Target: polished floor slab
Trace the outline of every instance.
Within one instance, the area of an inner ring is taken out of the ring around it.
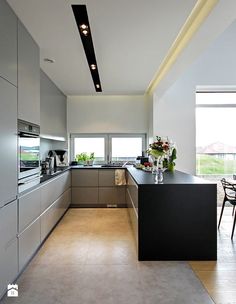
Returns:
[[[206,304],[210,303],[225,304],[233,302],[225,302],[221,292],[223,283],[218,280],[217,273],[225,272],[225,276],[222,276],[222,280],[232,279],[236,268],[235,255],[233,262],[232,254],[235,247],[228,242],[228,229],[225,225],[230,219],[223,223],[220,237],[219,248],[220,255],[229,258],[228,262],[210,262],[180,262],[174,261],[138,262],[131,227],[126,209],[69,209],[64,217],[18,280],[19,288],[19,298],[4,298],[2,303],[39,304],[49,304],[54,303],[65,304],[69,303],[84,304],[140,304]],[[234,299],[235,291],[233,282],[227,291],[229,300]],[[226,273],[230,273],[227,278]]]

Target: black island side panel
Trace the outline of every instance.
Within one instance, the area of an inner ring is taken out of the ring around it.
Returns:
[[[139,207],[138,211],[139,217],[139,246],[138,250],[139,260],[217,260],[217,236],[216,231],[217,219],[216,196],[216,184],[206,183],[181,184],[175,183],[170,185],[170,179],[168,184],[163,184],[149,185],[145,184],[139,186]]]

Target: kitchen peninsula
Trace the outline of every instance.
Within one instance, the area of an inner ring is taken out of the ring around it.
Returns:
[[[145,172],[132,168],[128,168],[128,182],[126,199],[136,237],[138,256],[139,260],[217,260],[217,244],[216,223],[217,219],[216,196],[216,184],[204,180],[179,171],[164,173],[164,180],[162,184],[155,184],[154,176],[150,173]]]

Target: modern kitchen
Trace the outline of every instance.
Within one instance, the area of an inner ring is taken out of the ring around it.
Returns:
[[[151,0],[146,3],[101,0],[99,4],[90,0],[81,1],[47,0],[40,1],[20,0],[0,0],[0,144],[2,148],[0,195],[0,303],[77,303],[86,304],[99,303],[110,304],[203,303],[234,304],[236,297],[236,287],[234,282],[225,289],[224,282],[231,280],[236,273],[234,232],[235,212],[228,205],[219,225],[219,183],[196,174],[195,94],[197,86],[224,84],[232,86],[230,55],[236,51],[229,42],[236,28],[236,3],[230,0],[227,4],[223,1],[182,0],[177,4],[172,1]],[[216,58],[219,70],[224,65],[220,76],[212,69],[206,73],[208,58]],[[229,60],[223,59],[223,50]]]

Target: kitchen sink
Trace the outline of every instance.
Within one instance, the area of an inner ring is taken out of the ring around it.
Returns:
[[[108,167],[109,168],[110,167],[121,168],[124,166],[120,164],[104,164],[100,166],[103,167]]]

